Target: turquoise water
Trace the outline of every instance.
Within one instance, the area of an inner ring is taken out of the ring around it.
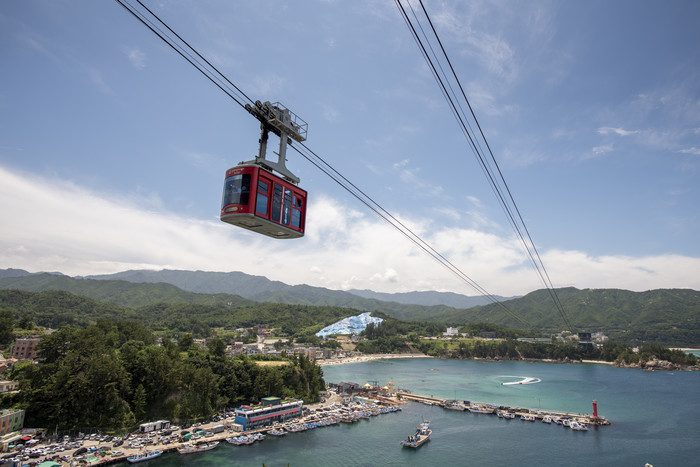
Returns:
[[[249,446],[222,445],[210,452],[183,456],[168,454],[146,464],[156,466],[187,465],[298,466],[449,465],[642,466],[647,462],[656,465],[698,465],[698,440],[700,436],[700,405],[697,401],[700,384],[700,372],[649,372],[589,364],[574,365],[515,362],[488,362],[422,359],[396,359],[324,367],[325,379],[332,382],[351,381],[361,384],[374,380],[382,384],[392,380],[396,386],[421,394],[516,406],[584,413],[592,411],[591,400],[597,399],[599,414],[612,421],[612,425],[584,432],[575,432],[559,426],[500,419],[494,416],[452,411],[416,403],[405,404],[401,412],[378,416],[352,424],[341,424],[300,433],[292,433],[280,438],[269,437],[261,443]],[[403,448],[398,444],[423,418],[432,420],[433,435],[430,441],[418,450]],[[538,382],[532,384],[504,385],[500,383],[520,380],[526,377]]]

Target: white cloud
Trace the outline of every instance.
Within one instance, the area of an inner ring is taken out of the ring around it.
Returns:
[[[606,153],[611,152],[615,149],[614,148],[612,144],[608,144],[610,145],[605,145],[594,147],[593,146],[592,150],[595,155],[601,155]]]
[[[110,94],[112,91],[101,73],[97,68],[87,66],[85,69],[92,83],[103,93]]]
[[[58,271],[71,275],[87,275],[142,268],[155,269],[167,268],[218,271],[236,270],[292,284],[303,283],[335,289],[366,288],[386,292],[421,290],[452,291],[469,295],[477,294],[474,290],[373,214],[352,210],[342,203],[321,194],[315,195],[307,220],[307,236],[298,240],[273,240],[220,222],[185,217],[159,209],[144,209],[133,195],[118,197],[93,192],[71,183],[23,175],[0,168],[0,208],[4,214],[0,227],[0,268],[21,268],[31,271]],[[442,228],[424,219],[414,220],[393,214],[469,277],[492,294],[505,295],[523,294],[542,287],[515,239],[463,228]],[[666,255],[641,257],[613,256],[593,257],[582,251],[540,251],[555,286],[567,286],[640,290],[665,287],[700,288],[700,258]]]
[[[600,127],[597,131],[598,133],[603,135],[612,134],[616,134],[620,136],[628,136],[640,133],[640,130],[634,130],[632,131],[621,128],[609,127]]]
[[[143,51],[138,48],[130,48],[123,51],[134,68],[138,69],[142,69],[146,67],[146,55]]]
[[[688,148],[678,151],[685,154],[700,155],[700,148],[694,147],[690,147],[692,148]]]

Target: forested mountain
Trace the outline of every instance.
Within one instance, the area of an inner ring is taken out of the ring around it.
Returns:
[[[628,341],[656,341],[689,345],[700,345],[700,292],[688,289],[661,289],[639,292],[616,289],[589,289],[564,288],[556,289],[556,293],[570,322],[576,331],[603,331],[610,336]],[[552,332],[565,329],[564,321],[557,311],[549,292],[545,290],[539,290],[503,303],[508,309],[529,323],[533,329]],[[466,310],[473,322],[492,322],[504,326],[521,328],[526,327],[496,304]],[[445,321],[462,318],[463,314],[458,311],[451,315],[442,316]]]
[[[248,299],[265,302],[279,302],[299,304],[320,305],[351,307],[370,311],[377,310],[384,305],[376,301],[400,303],[406,305],[435,306],[443,305],[463,309],[490,303],[484,296],[468,296],[454,293],[427,291],[389,294],[363,290],[340,291],[305,285],[288,285],[278,281],[272,281],[264,277],[250,275],[240,272],[219,272],[168,270],[153,271],[147,270],[130,270],[110,275],[87,276],[87,278],[105,280],[125,280],[131,282],[165,282],[176,286],[184,290],[197,293],[223,293],[239,295]],[[508,298],[495,296],[501,301]],[[359,300],[358,297],[371,300]]]
[[[186,303],[206,305],[225,305],[234,304],[238,306],[249,305],[257,303],[238,296],[226,294],[197,294],[185,291],[173,285],[165,283],[136,283],[118,280],[110,281],[104,281],[88,279],[75,279],[68,276],[45,273],[0,279],[0,289],[17,289],[36,292],[51,290],[62,290],[103,302],[107,302],[126,307],[138,307],[162,302],[167,303]]]
[[[516,299],[467,309],[458,309],[442,305],[429,307],[365,299],[343,292],[335,296],[329,293],[321,307],[308,297],[316,292],[313,287],[280,285],[280,291],[273,288],[280,283],[264,280],[258,283],[270,282],[255,292],[258,297],[267,297],[264,304],[234,295],[222,294],[194,294],[165,283],[135,283],[111,280],[78,279],[52,274],[33,274],[0,279],[0,289],[16,289],[36,291],[51,290],[62,290],[133,309],[165,308],[160,319],[167,320],[175,309],[180,310],[175,314],[188,318],[177,326],[183,328],[194,320],[203,320],[215,326],[256,320],[255,312],[272,319],[276,310],[288,310],[290,320],[302,320],[305,326],[311,327],[333,318],[348,316],[359,311],[377,311],[403,321],[424,321],[453,325],[487,323],[544,333],[557,332],[568,329],[554,305],[549,291],[539,290]],[[637,292],[615,289],[590,289],[562,288],[555,291],[572,326],[571,331],[602,331],[614,338],[630,341],[653,341],[676,345],[700,345],[700,292],[688,289],[662,289],[643,292]],[[233,309],[246,309],[251,319],[234,318]],[[243,281],[251,280],[251,276],[241,275]],[[347,301],[336,297],[353,297]],[[158,304],[176,304],[176,307]],[[254,281],[248,287],[255,288]]]
[[[169,303],[192,303],[218,305],[232,303],[237,305],[256,302],[281,303],[296,305],[341,307],[364,311],[381,311],[402,320],[416,320],[439,321],[444,313],[452,313],[454,308],[443,305],[431,306],[409,305],[362,298],[345,292],[313,287],[307,285],[291,286],[282,283],[240,273],[216,273],[177,271],[165,271],[163,276],[149,275],[147,271],[128,271],[122,276],[124,280],[90,279],[79,279],[66,276],[42,273],[0,279],[0,289],[17,289],[34,291],[63,290],[95,299],[129,307],[133,307],[162,302]],[[241,291],[241,295],[212,292],[223,289]],[[204,291],[200,293],[189,293],[177,284]],[[206,286],[206,277],[211,277],[216,286]],[[155,282],[156,277],[171,280],[173,283]],[[238,279],[242,280],[242,284],[237,283]]]
[[[462,309],[467,309],[475,306],[484,305],[491,303],[487,297],[483,296],[469,296],[448,292],[419,291],[400,293],[383,293],[366,290],[351,289],[346,292],[365,298],[407,304],[426,306],[445,305],[455,308]],[[518,297],[510,297],[494,296],[497,300],[502,301],[509,300]]]
[[[232,329],[253,327],[260,325],[276,328],[288,336],[306,337],[311,336],[325,326],[356,313],[356,310],[334,307],[315,307],[296,305],[248,302],[239,304],[156,303],[132,308],[119,306],[111,303],[105,303],[64,291],[52,290],[41,292],[33,292],[17,290],[0,290],[0,313],[8,311],[13,314],[16,322],[30,322],[40,326],[56,328],[63,324],[84,326],[104,321],[135,321],[154,331],[161,331],[168,335],[176,336],[181,333],[191,333],[197,338],[210,337],[212,328]]]
[[[9,268],[11,269],[0,269],[0,279],[4,278],[17,277],[21,277],[30,275],[32,274],[24,270],[19,269],[15,269]]]

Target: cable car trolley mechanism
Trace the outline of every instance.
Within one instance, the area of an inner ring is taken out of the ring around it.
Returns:
[[[256,101],[254,106],[246,104],[245,108],[261,122],[261,132],[259,152],[254,160],[243,162],[226,171],[220,219],[225,222],[275,238],[298,238],[304,235],[306,212],[307,192],[297,186],[300,180],[286,167],[286,151],[289,138],[299,142],[305,141],[309,125],[281,104]],[[270,131],[279,136],[280,142],[277,162],[266,159],[268,135]]]

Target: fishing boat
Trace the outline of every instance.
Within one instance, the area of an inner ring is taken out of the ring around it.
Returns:
[[[462,411],[466,410],[466,406],[460,402],[456,400],[451,400],[453,401],[446,401],[443,408],[451,410]]]
[[[126,458],[129,463],[135,463],[149,460],[161,456],[163,452],[162,450],[158,450],[158,451],[139,453]]]
[[[211,441],[213,442],[205,443],[194,444],[188,443],[183,445],[177,449],[180,454],[186,454],[200,452],[208,451],[213,449],[219,445],[219,441]]]
[[[430,421],[424,421],[416,428],[416,432],[412,435],[408,436],[408,438],[402,441],[401,440],[401,445],[406,447],[417,448],[419,447],[427,441],[428,441],[433,431],[430,428]]]
[[[588,431],[588,427],[585,424],[578,421],[571,421],[569,425],[570,428],[575,431]]]
[[[482,405],[472,405],[467,408],[471,413],[484,414],[494,414],[496,410],[496,406]]]

